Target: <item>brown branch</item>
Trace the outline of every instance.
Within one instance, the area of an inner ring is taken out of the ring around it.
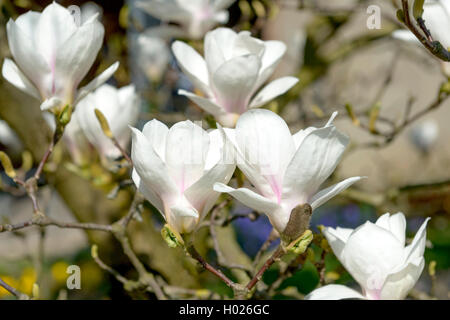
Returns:
[[[199,262],[205,270],[207,270],[223,281],[225,284],[231,288],[234,288],[236,284],[224,274],[219,270],[210,265],[209,263],[205,261],[201,255],[200,255],[192,244],[191,244],[187,246],[187,251],[191,256],[193,258]]]
[[[246,289],[250,291],[262,278],[263,275],[267,269],[271,266],[280,258],[285,254],[285,250],[283,248],[281,243],[272,255],[263,265],[250,282],[246,285]]]

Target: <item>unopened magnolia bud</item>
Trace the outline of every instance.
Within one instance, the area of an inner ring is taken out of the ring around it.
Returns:
[[[91,250],[91,256],[95,259],[99,258],[98,257],[98,249],[97,245],[93,244],[95,245],[92,245]]]
[[[7,154],[2,151],[0,151],[0,161],[3,167],[6,174],[12,179],[13,179],[16,177],[16,173],[13,167],[10,159]]]
[[[416,20],[421,17],[422,17],[424,11],[423,7],[424,3],[425,0],[416,0],[414,1],[413,10],[413,15]]]
[[[312,213],[312,208],[308,203],[299,205],[292,210],[289,221],[286,226],[285,229],[281,235],[282,240],[287,243],[291,243],[293,241],[297,239],[307,230],[308,230]]]
[[[72,108],[70,105],[66,105],[62,110],[58,116],[58,122],[64,127],[70,122],[72,114]]]
[[[167,224],[161,229],[161,234],[163,238],[169,247],[174,248],[180,246],[180,247],[184,245],[184,242],[179,234],[175,231],[168,225]]]
[[[102,130],[107,137],[111,139],[112,137],[113,139],[113,135],[107,120],[105,116],[103,114],[99,109],[95,109],[95,114],[100,124]]]

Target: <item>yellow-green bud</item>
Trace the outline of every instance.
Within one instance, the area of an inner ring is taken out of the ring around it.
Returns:
[[[2,151],[0,151],[0,161],[3,167],[6,174],[12,179],[13,179],[16,177],[16,173],[14,169],[10,159],[7,154]]]

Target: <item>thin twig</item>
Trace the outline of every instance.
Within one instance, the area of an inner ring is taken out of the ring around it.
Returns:
[[[262,277],[266,270],[282,256],[284,255],[285,251],[282,246],[281,243],[272,255],[263,265],[250,282],[247,284],[246,289],[250,291],[262,278]]]

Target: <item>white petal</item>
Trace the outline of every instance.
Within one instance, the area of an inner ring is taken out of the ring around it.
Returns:
[[[342,252],[344,248],[347,241],[354,229],[344,228],[337,227],[336,229],[328,227],[323,230],[323,233],[331,247],[334,253],[339,260],[342,260]]]
[[[146,137],[150,143],[153,147],[155,151],[162,160],[165,161],[166,148],[167,142],[167,137],[169,130],[167,126],[163,123],[155,119],[153,119],[145,124],[143,128],[142,132]]]
[[[51,70],[44,58],[34,47],[34,39],[32,39],[23,31],[20,28],[11,18],[7,24],[7,31],[9,47],[16,63],[20,69],[35,86],[43,93],[46,91],[45,84],[51,81],[47,80],[51,77]]]
[[[338,183],[322,190],[315,194],[310,200],[310,204],[313,210],[317,208],[327,201],[335,196],[352,185],[365,177],[360,177],[356,176],[358,177],[353,177],[345,179],[345,180]]]
[[[241,31],[235,40],[233,48],[233,58],[238,56],[251,54],[257,56],[260,60],[264,54],[265,48],[265,42],[259,39],[252,37],[250,31]]]
[[[74,18],[67,9],[55,2],[46,7],[41,14],[39,21],[36,27],[36,42],[35,44],[38,50],[46,60],[49,66],[55,66],[55,59],[62,48],[64,43],[76,32],[77,28]]]
[[[172,206],[170,209],[174,215],[181,217],[190,217],[197,218],[199,217],[199,213],[192,207],[185,206],[181,206],[175,205],[177,206]]]
[[[60,98],[56,97],[52,97],[50,98],[45,100],[41,103],[40,108],[42,110],[48,110],[54,108],[58,108],[63,107],[64,103]]]
[[[253,99],[250,104],[250,108],[254,108],[259,107],[265,104],[275,98],[283,94],[293,87],[298,81],[298,79],[294,77],[284,77],[278,79],[271,82],[262,89]]]
[[[258,57],[254,55],[247,55],[234,58],[225,62],[217,69],[212,78],[213,90],[218,103],[228,112],[242,114],[247,110],[250,100],[253,88],[261,65]]]
[[[394,236],[398,239],[400,243],[404,246],[405,242],[406,220],[404,214],[399,212],[399,213],[392,215],[388,213],[381,216],[375,223],[380,226],[393,233]]]
[[[326,286],[321,287],[308,294],[305,298],[305,300],[330,300],[351,299],[367,299],[363,295],[352,289],[342,285],[331,284]]]
[[[179,65],[182,70],[189,78],[193,82],[195,86],[202,90],[206,93],[210,93],[209,84],[209,78],[205,60],[191,47],[183,42],[179,41],[175,41],[172,45],[172,50],[177,60]]]
[[[209,170],[196,182],[187,189],[184,194],[191,204],[201,212],[202,219],[209,211],[216,201],[220,194],[213,189],[215,183],[219,182],[220,183],[227,184],[231,178],[235,168],[234,164],[217,163],[214,167]]]
[[[171,176],[182,193],[202,176],[205,165],[206,157],[209,147],[209,136],[201,127],[188,120],[177,123],[171,127],[167,135],[166,150],[166,155],[165,160]]]
[[[422,272],[425,264],[424,257],[417,257],[403,268],[399,271],[388,276],[383,286],[381,293],[381,299],[386,300],[397,300],[404,299],[412,288],[414,287]]]
[[[19,89],[28,94],[40,100],[40,96],[38,91],[36,88],[30,81],[21,71],[13,61],[7,58],[6,58],[3,65],[2,70],[2,76],[12,84]]]
[[[79,90],[75,101],[75,105],[88,94],[93,91],[107,81],[115,72],[118,68],[119,66],[119,62],[115,62],[114,64],[109,67],[90,82]]]
[[[154,193],[158,194],[166,206],[171,206],[179,196],[179,191],[174,182],[170,177],[166,166],[158,156],[149,142],[142,132],[134,128],[131,128],[132,132],[132,148],[131,155],[134,167],[145,186],[147,188],[154,191]]]
[[[208,68],[209,73],[210,75],[214,74],[217,69],[226,61],[233,57],[233,46],[236,39],[237,35],[232,29],[226,28],[218,28],[214,30],[209,32],[205,35],[204,46],[205,58]]]
[[[223,193],[227,193],[231,195],[236,199],[241,202],[245,205],[255,210],[263,213],[270,214],[274,211],[279,209],[278,204],[260,195],[249,189],[245,188],[234,189],[222,183],[217,183],[213,185],[215,191]]]
[[[423,18],[426,22],[426,26],[430,31],[433,39],[439,41],[446,48],[450,48],[450,35],[445,31],[450,29],[450,17],[449,19],[450,12],[447,11],[448,6],[441,4],[448,1],[439,1],[432,3],[428,3],[425,7]]]
[[[281,198],[283,179],[284,174],[287,166],[295,152],[293,140],[288,127],[283,119],[276,114],[268,110],[262,109],[252,109],[241,116],[237,122],[236,131],[236,141],[240,152],[245,159],[244,163],[238,162],[238,165],[247,177],[264,196],[269,197],[273,197],[275,201],[279,202]]]
[[[141,192],[146,199],[160,212],[164,219],[167,219],[165,218],[164,209],[164,205],[161,199],[153,190],[148,188],[142,181],[137,172],[134,168],[132,174],[132,179],[137,188],[139,192]]]
[[[255,89],[256,90],[264,83],[265,83],[275,70],[282,57],[286,51],[286,45],[279,41],[264,41],[265,49],[264,54],[262,57],[262,65],[258,79]]]
[[[103,42],[104,30],[103,25],[96,20],[95,20],[90,23],[86,23],[75,31],[61,46],[58,50],[55,61],[55,69],[56,85],[69,86],[69,90],[74,90],[88,72],[94,62]]]
[[[211,100],[194,94],[189,92],[182,89],[181,88],[178,92],[179,95],[183,95],[187,97],[201,108],[207,112],[211,114],[216,117],[217,116],[223,115],[225,112],[223,108],[215,103]]]
[[[418,257],[422,257],[424,253],[426,242],[426,228],[427,224],[430,219],[431,218],[426,218],[425,220],[417,232],[411,244],[406,247],[405,249],[407,256],[406,262],[410,262]]]
[[[404,249],[397,239],[392,233],[370,222],[367,222],[356,229],[347,240],[346,244],[341,254],[341,261],[347,270],[353,277],[365,290],[369,295],[369,292],[379,292],[388,274],[397,267],[403,264],[404,260]]]
[[[349,141],[348,137],[339,132],[334,126],[330,126],[314,130],[306,136],[289,164],[286,170],[283,183],[283,199],[289,202],[292,207],[305,202],[317,191],[320,186],[331,174],[339,163],[342,156]]]

